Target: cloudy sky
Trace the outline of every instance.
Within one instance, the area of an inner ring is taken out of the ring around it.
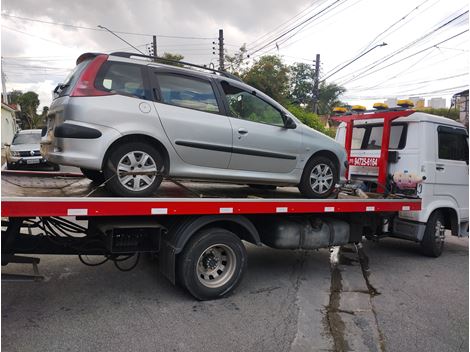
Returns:
[[[158,52],[180,53],[189,61],[201,64],[218,63],[212,49],[220,28],[224,30],[225,44],[228,53],[233,53],[245,42],[253,60],[263,54],[279,54],[287,65],[296,62],[311,63],[317,53],[321,55],[322,79],[344,85],[347,90],[342,100],[351,103],[362,102],[370,107],[373,102],[392,97],[444,97],[448,99],[456,92],[466,89],[469,81],[469,21],[467,0],[299,0],[218,1],[214,0],[187,1],[179,0],[93,0],[71,1],[49,0],[1,0],[1,42],[2,70],[6,76],[8,90],[16,89],[37,91],[42,105],[50,105],[52,88],[63,80],[79,55],[88,51],[111,52],[117,50],[133,50],[117,38],[96,27],[101,24],[117,33],[145,53],[154,33],[158,38]],[[384,41],[387,46],[376,46]],[[355,62],[342,68],[357,57]]]

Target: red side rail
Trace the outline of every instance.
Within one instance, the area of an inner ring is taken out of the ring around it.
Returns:
[[[370,199],[352,200],[335,199],[327,200],[292,199],[198,199],[181,199],[173,198],[153,200],[146,198],[137,199],[117,198],[42,198],[4,197],[2,201],[2,217],[89,216],[137,216],[160,215],[194,215],[217,214],[265,214],[288,213],[344,213],[417,211],[421,210],[421,199],[384,199],[374,200]]]

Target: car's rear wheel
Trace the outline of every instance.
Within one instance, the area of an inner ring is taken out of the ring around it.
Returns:
[[[105,180],[104,173],[98,170],[95,170],[80,168],[81,171],[85,177],[89,179],[93,182],[98,184],[102,184]]]
[[[308,198],[328,198],[334,190],[335,186],[338,181],[338,168],[332,160],[324,156],[314,156],[307,164],[304,170],[301,181],[298,187],[301,193]]]
[[[145,143],[137,142],[123,144],[114,149],[110,154],[103,171],[106,181],[107,188],[113,193],[119,196],[130,197],[143,197],[151,195],[158,189],[163,179],[161,175],[164,164],[160,153],[152,146]]]

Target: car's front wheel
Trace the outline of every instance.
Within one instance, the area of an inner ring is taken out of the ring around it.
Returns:
[[[337,167],[333,161],[327,157],[323,156],[314,156],[307,164],[304,170],[299,187],[300,192],[306,197],[311,198],[328,198],[334,190],[335,186],[338,181],[338,174]]]
[[[112,150],[106,163],[103,171],[106,181],[107,188],[113,193],[119,196],[130,197],[143,197],[151,195],[157,190],[162,181],[163,159],[160,153],[152,146],[148,144],[139,142],[132,142],[123,144]]]

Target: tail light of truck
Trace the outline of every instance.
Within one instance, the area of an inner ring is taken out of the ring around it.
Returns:
[[[95,80],[100,68],[101,68],[102,64],[106,62],[108,58],[108,55],[102,54],[97,56],[90,62],[82,73],[79,79],[70,95],[72,97],[99,96],[114,95],[112,94],[116,94],[112,91],[100,90],[95,87]]]

